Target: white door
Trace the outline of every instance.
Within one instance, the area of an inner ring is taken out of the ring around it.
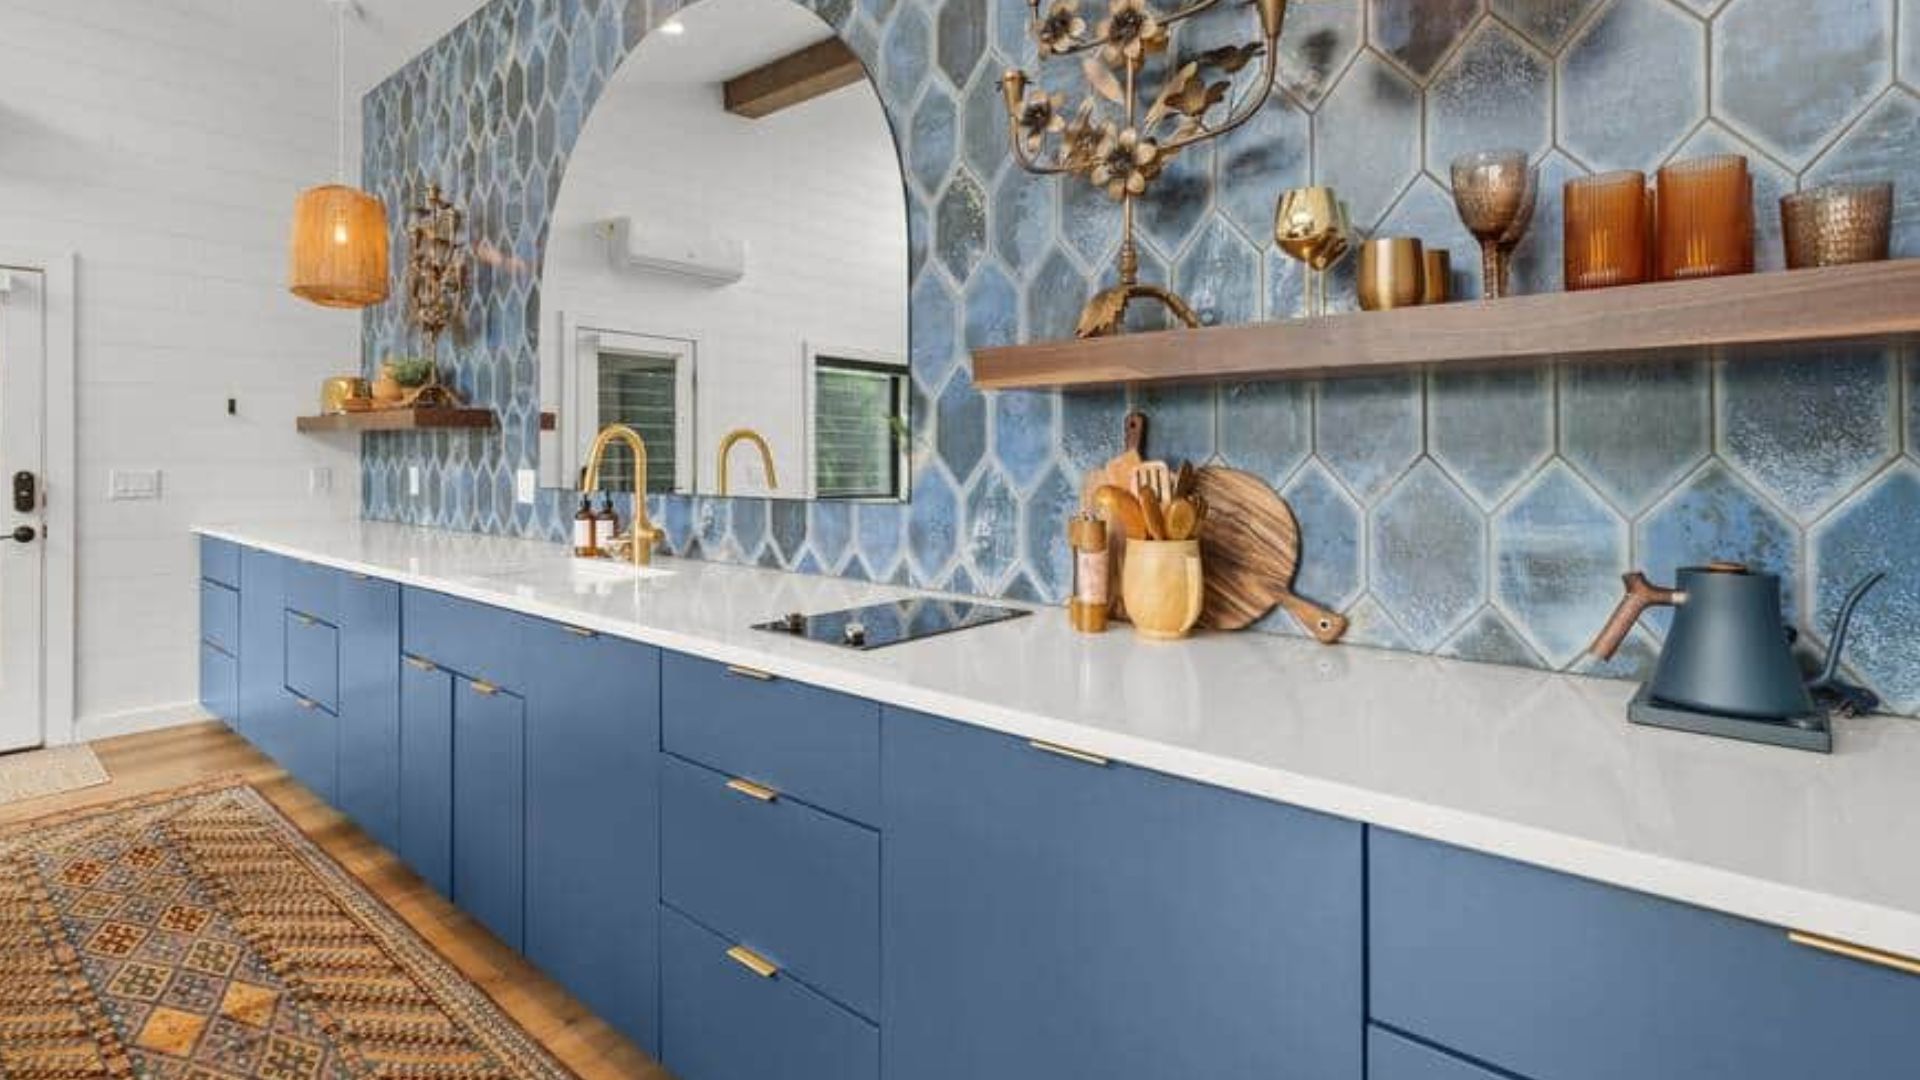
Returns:
[[[0,513],[0,752],[38,746],[44,739],[43,703],[45,574],[41,490],[44,453],[46,333],[46,278],[41,272],[0,268],[0,484],[4,513]]]

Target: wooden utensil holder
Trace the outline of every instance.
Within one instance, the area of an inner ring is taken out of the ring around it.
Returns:
[[[1128,616],[1139,634],[1155,640],[1175,640],[1187,636],[1198,623],[1205,604],[1205,580],[1199,541],[1130,541],[1127,546],[1127,556],[1122,576],[1122,591]]]

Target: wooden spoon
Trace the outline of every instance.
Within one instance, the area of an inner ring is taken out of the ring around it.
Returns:
[[[1168,540],[1182,541],[1193,539],[1198,533],[1200,525],[1200,510],[1192,499],[1178,496],[1168,504],[1163,515]]]
[[[1171,540],[1160,499],[1151,491],[1143,489],[1137,493],[1137,501],[1141,511],[1149,538],[1158,541]]]
[[[1149,540],[1148,528],[1140,500],[1122,488],[1112,485],[1103,485],[1095,491],[1093,500],[1095,508],[1110,522],[1118,524],[1123,535],[1130,540]]]

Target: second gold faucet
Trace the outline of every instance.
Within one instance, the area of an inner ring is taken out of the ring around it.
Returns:
[[[740,428],[729,432],[720,441],[718,449],[718,495],[722,497],[730,495],[730,453],[739,442],[750,442],[758,448],[764,468],[767,486],[770,491],[777,490],[779,485],[772,453],[766,439],[757,432],[748,428]]]

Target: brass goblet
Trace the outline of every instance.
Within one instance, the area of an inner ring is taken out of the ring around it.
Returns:
[[[1424,250],[1420,239],[1404,237],[1373,238],[1363,244],[1360,251],[1357,283],[1360,306],[1364,311],[1386,311],[1420,305],[1426,291]]]
[[[1506,256],[1520,242],[1532,220],[1537,182],[1525,151],[1500,150],[1469,153],[1453,161],[1451,169],[1454,198],[1463,223],[1482,246],[1483,298],[1496,300],[1506,294]]]
[[[1312,276],[1306,293],[1307,315],[1312,316],[1324,315],[1326,310],[1326,272],[1349,253],[1352,235],[1347,209],[1331,187],[1315,186],[1287,190],[1281,197],[1276,210],[1275,241],[1285,254],[1307,266]]]

